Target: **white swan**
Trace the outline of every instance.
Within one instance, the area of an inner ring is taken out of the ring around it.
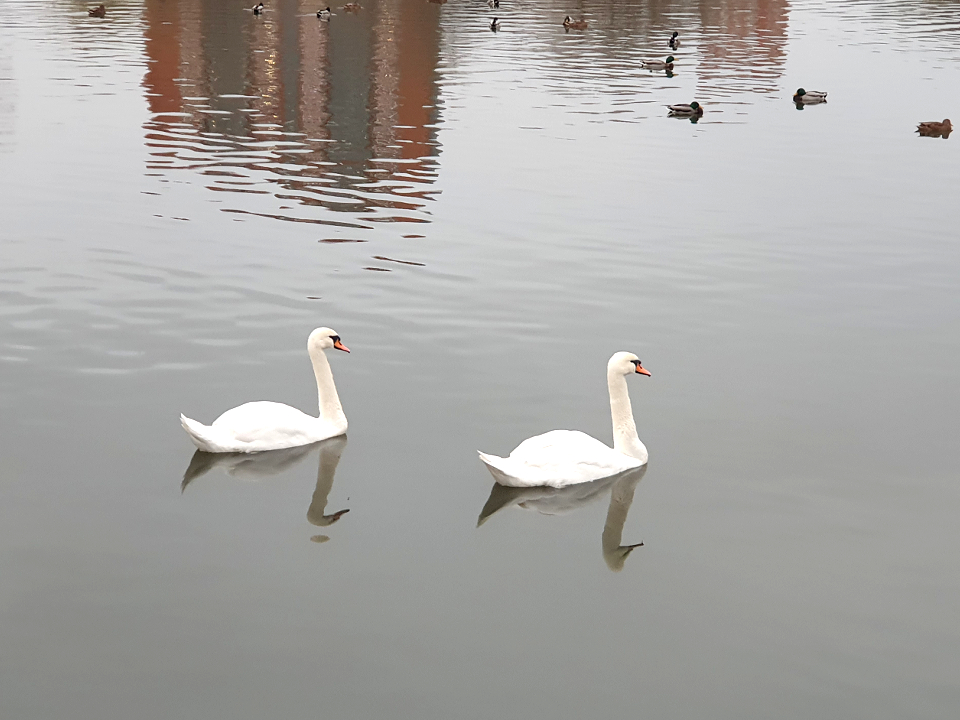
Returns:
[[[237,452],[246,453],[289,448],[316,442],[346,433],[347,424],[334,383],[332,373],[324,351],[332,347],[349,353],[334,330],[324,327],[313,331],[308,338],[307,347],[316,378],[319,398],[319,417],[313,417],[285,404],[266,401],[249,402],[225,412],[208,427],[181,414],[181,424],[193,443],[201,450],[214,453]]]
[[[607,365],[607,377],[610,400],[614,441],[614,449],[579,431],[556,430],[527,439],[515,448],[506,459],[480,452],[479,455],[499,484],[514,487],[529,487],[540,486],[561,487],[596,480],[644,465],[648,459],[647,450],[638,437],[626,383],[626,375],[636,373],[650,376],[635,354],[620,351],[613,355]]]

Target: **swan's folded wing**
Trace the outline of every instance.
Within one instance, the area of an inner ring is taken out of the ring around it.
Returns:
[[[506,458],[481,454],[481,458],[490,468],[498,471],[493,474],[498,483],[514,487],[527,487],[538,486],[561,487],[601,479],[641,465],[640,461],[616,451],[584,433],[578,431],[556,430],[525,440]]]
[[[235,450],[246,452],[252,450],[282,449],[311,443],[324,439],[323,434],[322,421],[288,405],[267,401],[257,401],[244,404],[225,412],[213,422],[211,427],[228,435],[236,444]]]

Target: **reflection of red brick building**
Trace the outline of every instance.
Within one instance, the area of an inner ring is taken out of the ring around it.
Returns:
[[[182,111],[182,99],[175,79],[179,77],[180,56],[180,27],[179,2],[147,2],[144,9],[145,28],[144,32],[145,50],[149,60],[144,82],[147,93],[148,106],[151,113],[178,112]]]
[[[715,5],[701,6],[702,34],[698,46],[701,57],[698,69],[700,87],[728,87],[732,89],[771,92],[778,90],[778,82],[785,61],[789,7],[789,0],[719,0]]]
[[[327,102],[329,87],[327,72],[329,61],[328,35],[330,24],[325,22],[301,23],[300,42],[300,83],[299,94],[301,98],[299,123],[301,132],[307,133],[308,137],[325,139],[329,139],[328,122],[330,117]],[[316,4],[313,0],[300,0],[299,5],[301,14],[309,14]]]
[[[241,6],[227,6],[217,0],[145,0],[145,44],[149,67],[143,80],[151,113],[190,112],[200,106],[197,115],[206,130],[237,133],[237,118],[228,119],[215,111],[247,110],[243,131],[248,135],[253,123],[273,123],[288,131],[307,133],[308,138],[345,140],[352,146],[344,155],[356,160],[380,157],[416,158],[432,154],[436,88],[435,70],[439,52],[439,7],[413,0],[386,0],[367,4],[359,15],[338,13],[333,23],[320,22],[315,16],[316,3],[305,0],[274,0],[268,12],[256,18]],[[214,112],[203,114],[207,102]]]

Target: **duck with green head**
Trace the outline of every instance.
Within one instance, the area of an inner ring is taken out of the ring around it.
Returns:
[[[704,111],[701,105],[698,102],[694,101],[688,104],[682,104],[668,105],[669,113],[672,116],[687,117],[698,117],[702,116]]]
[[[803,88],[799,88],[793,97],[793,102],[799,105],[804,104],[812,104],[827,103],[827,93],[818,91],[808,91]]]
[[[655,60],[645,60],[641,61],[641,67],[652,70],[672,70],[674,65],[673,64],[675,59],[672,55],[667,57],[665,61]]]

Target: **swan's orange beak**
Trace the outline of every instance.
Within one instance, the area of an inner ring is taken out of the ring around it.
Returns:
[[[644,368],[638,363],[637,362],[636,369],[636,373],[642,374],[647,376],[651,376],[651,373]]]
[[[338,339],[334,341],[334,348],[348,353],[351,351]]]

